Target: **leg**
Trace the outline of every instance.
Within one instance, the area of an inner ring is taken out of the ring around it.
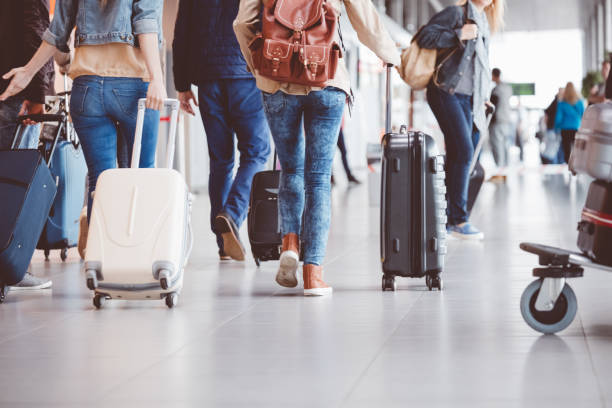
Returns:
[[[352,177],[353,179],[352,174],[348,163],[347,152],[344,137],[343,131],[344,130],[340,129],[338,137],[337,145],[340,151],[341,155],[341,157],[344,169],[348,179],[350,180]]]
[[[562,138],[562,147],[563,149],[565,162],[569,163],[570,158],[572,149],[574,142],[576,131],[574,130],[561,130]]]
[[[490,136],[490,144],[493,156],[496,164],[498,168],[504,167],[506,165],[502,162],[504,161],[505,135],[503,132],[501,125],[497,123],[495,123],[490,126],[489,130]]]
[[[236,133],[240,155],[240,162],[232,185],[223,208],[233,219],[239,228],[247,214],[252,181],[254,174],[263,169],[270,153],[270,133],[263,108],[261,92],[257,88],[254,80],[249,79],[241,80],[227,80],[227,94],[229,99],[228,114],[231,119],[231,124]]]
[[[233,132],[226,119],[225,101],[226,97],[219,83],[214,81],[199,84],[199,107],[206,134],[210,166],[208,189],[211,206],[210,222],[212,231],[216,234],[219,250],[223,251],[223,241],[220,233],[217,233],[214,224],[215,217],[222,211],[231,187],[234,164],[234,143]]]
[[[336,88],[327,88],[321,91],[312,92],[308,96],[308,104],[305,110],[304,118],[306,137],[305,188],[306,193],[305,208],[305,221],[303,238],[304,246],[304,264],[321,266],[325,254],[331,218],[331,202],[330,198],[331,188],[330,179],[333,160],[343,112],[346,101],[346,93]]]

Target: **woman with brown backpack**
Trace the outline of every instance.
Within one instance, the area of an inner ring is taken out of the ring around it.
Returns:
[[[315,0],[308,2],[293,0],[241,0],[239,12],[234,24],[236,34],[249,68],[255,75],[258,87],[263,91],[264,106],[282,169],[279,196],[279,209],[281,221],[282,251],[276,282],[285,287],[297,287],[297,273],[301,241],[303,248],[304,264],[303,268],[304,294],[318,296],[332,294],[332,289],[323,280],[323,264],[330,222],[331,168],[344,107],[351,94],[349,76],[342,57],[342,45],[338,33],[339,16],[343,3],[349,18],[361,41],[378,55],[385,63],[399,65],[399,54],[392,39],[384,28],[371,0]],[[304,225],[300,222],[304,212]]]

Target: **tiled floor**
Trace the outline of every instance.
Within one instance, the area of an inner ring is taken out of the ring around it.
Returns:
[[[251,259],[245,263],[219,263],[207,225],[207,196],[200,196],[195,204],[196,243],[178,308],[169,311],[161,301],[139,302],[111,301],[101,310],[94,309],[74,250],[65,265],[55,252],[47,263],[37,254],[33,273],[53,277],[53,290],[34,293],[10,293],[0,310],[0,407],[12,407],[396,407],[604,407],[612,404],[612,276],[589,270],[585,278],[571,282],[579,301],[578,316],[569,328],[557,336],[541,336],[522,322],[518,301],[523,290],[532,279],[530,272],[537,259],[517,249],[523,239],[574,248],[575,225],[587,184],[559,175],[546,175],[533,171],[511,178],[506,185],[485,185],[475,211],[473,221],[487,233],[485,243],[451,242],[443,293],[426,291],[423,280],[400,279],[398,292],[381,293],[378,234],[378,209],[367,207],[367,187],[336,187],[333,199],[334,213],[325,274],[336,290],[332,298],[303,298],[298,290],[281,289],[274,283],[275,265],[270,262],[257,269]]]

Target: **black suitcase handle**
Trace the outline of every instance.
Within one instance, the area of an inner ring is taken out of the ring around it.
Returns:
[[[18,117],[16,121],[19,123],[23,122],[25,120],[31,120],[35,122],[60,122],[64,119],[64,115],[60,114],[30,114],[28,115],[23,115]]]
[[[387,64],[386,69],[386,104],[385,127],[385,133],[387,134],[391,132],[391,122],[392,100],[392,79],[391,77],[393,64]]]

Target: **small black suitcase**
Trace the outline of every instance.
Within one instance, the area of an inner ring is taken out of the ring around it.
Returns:
[[[56,186],[49,169],[45,161],[38,150],[31,149],[21,150],[0,150],[0,303],[4,300],[6,287],[17,283],[23,279],[46,221],[56,193]],[[15,141],[20,130],[18,125],[15,137]],[[12,145],[17,145],[16,141]]]
[[[383,271],[382,290],[395,290],[395,276],[419,278],[425,277],[428,289],[442,289],[442,280],[439,276],[443,269],[446,250],[446,193],[443,157],[439,153],[433,138],[421,132],[407,132],[403,125],[399,133],[390,133],[390,103],[391,99],[390,68],[387,73],[387,132],[383,139],[382,182],[381,197],[381,256]]]
[[[477,198],[483,185],[485,178],[485,171],[483,167],[479,161],[477,161],[473,170],[470,174],[468,189],[468,194],[467,207],[468,213],[471,213]]]
[[[582,212],[581,220],[578,225],[578,246],[585,254],[598,263],[610,266],[612,266],[612,183],[607,183],[600,180],[596,180],[591,183],[584,208]]]

